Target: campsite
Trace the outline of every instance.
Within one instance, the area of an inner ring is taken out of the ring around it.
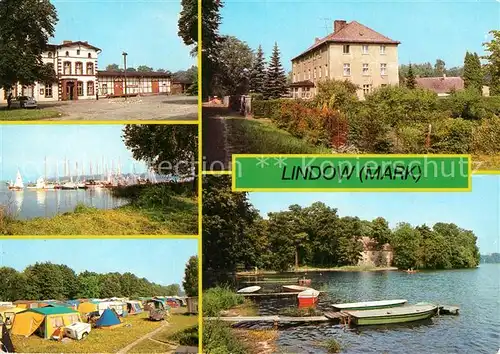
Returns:
[[[79,261],[89,263],[81,244],[95,248],[94,240],[0,240],[0,275],[0,352],[39,353],[103,353],[198,352],[198,322],[197,293],[198,285],[197,256],[189,256],[197,247],[196,240],[103,240],[97,241],[109,258],[81,272]],[[4,266],[12,251],[23,246],[29,259],[32,252],[48,253],[51,249],[50,257],[71,265],[57,264],[40,259],[20,270],[19,260],[9,260],[13,266]],[[144,265],[129,261],[130,254],[150,248],[155,249],[149,253],[155,258]],[[111,265],[118,271],[109,272],[107,267]],[[117,252],[109,256],[110,248]],[[98,251],[95,259],[101,259]],[[149,272],[145,278],[144,270]]]

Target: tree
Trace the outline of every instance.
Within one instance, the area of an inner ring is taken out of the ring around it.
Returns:
[[[419,250],[422,237],[419,231],[415,229],[408,223],[401,223],[396,228],[392,234],[390,243],[394,251],[394,257],[393,262],[396,267],[403,269],[416,268],[419,264]]]
[[[137,69],[138,72],[153,72],[154,69],[151,67],[149,67],[145,65],[140,65],[142,66],[138,66]]]
[[[26,279],[24,274],[20,273],[16,270],[12,268],[6,267],[0,267],[0,274],[3,274],[0,278],[0,301],[15,301],[21,299],[26,298]]]
[[[166,73],[166,70],[162,68],[158,68],[156,71],[156,72],[161,73]]]
[[[446,66],[445,62],[441,59],[436,59],[435,65],[434,66],[435,76],[443,76],[446,72]]]
[[[371,222],[371,238],[378,242],[378,246],[382,246],[390,241],[391,235],[391,230],[387,221],[383,217],[378,217]]]
[[[202,41],[203,45],[202,52],[202,86],[202,95],[204,98],[213,93],[212,92],[213,76],[217,72],[219,52],[219,47],[221,40],[219,33],[219,28],[221,21],[220,9],[224,6],[221,0],[204,0],[202,3]],[[191,34],[189,37],[194,38]]]
[[[270,61],[267,69],[266,76],[266,97],[269,99],[276,99],[280,97],[288,92],[286,85],[286,76],[280,60],[280,54],[279,49],[277,43],[275,43]]]
[[[198,131],[197,126],[191,125],[126,125],[123,131],[123,139],[126,147],[131,150],[135,159],[144,161],[157,172],[161,174],[188,175],[192,175],[198,152]]]
[[[254,93],[263,94],[265,93],[266,71],[266,66],[263,49],[261,45],[259,45],[253,65],[250,73],[249,86],[250,92]]]
[[[125,70],[128,72],[138,72],[136,71],[138,70],[133,67],[129,67]]]
[[[183,282],[183,287],[185,292],[188,297],[193,297],[198,296],[198,256],[192,256],[188,261],[185,268],[185,274]]]
[[[186,70],[181,70],[176,72],[172,74],[172,77],[173,81],[183,82],[190,83],[197,83],[198,66],[192,66],[192,67]]]
[[[178,22],[178,36],[182,38],[185,44],[189,46],[197,44],[198,40],[198,0],[182,0],[181,3],[182,8]]]
[[[118,64],[109,64],[108,66],[107,64],[106,71],[117,72],[121,71],[121,69],[120,69]]]
[[[414,74],[413,72],[412,65],[410,62],[408,69],[408,74],[406,80],[406,87],[410,89],[415,89],[416,85],[416,79]]]
[[[317,106],[320,107],[327,107],[335,110],[339,110],[345,112],[352,110],[358,105],[358,99],[356,94],[358,87],[357,85],[348,80],[340,81],[342,80],[326,79],[319,82],[317,88],[317,94],[314,99]]]
[[[480,60],[477,53],[472,53],[466,52],[464,63],[464,73],[463,71],[464,86],[466,89],[469,88],[474,89],[480,92],[482,91],[483,82],[483,78]]]
[[[213,77],[212,88],[213,93],[220,96],[231,95],[238,95],[248,93],[250,71],[252,67],[253,57],[253,53],[250,47],[244,42],[232,36],[227,36],[222,38],[219,50],[218,65],[217,70]]]
[[[486,70],[490,77],[490,95],[500,95],[500,30],[494,30],[489,32],[493,37],[490,41],[483,44],[487,53],[488,54],[482,57],[487,60]]]
[[[78,297],[83,298],[98,298],[101,292],[99,278],[98,274],[89,272],[84,272],[79,274],[77,280],[78,278],[79,289],[78,293]]]
[[[50,72],[42,60],[42,53],[47,50],[49,38],[55,35],[55,26],[58,20],[56,9],[49,0],[5,0],[0,3],[0,87],[9,92],[14,84],[30,85],[36,82],[49,82],[53,79],[54,71]]]

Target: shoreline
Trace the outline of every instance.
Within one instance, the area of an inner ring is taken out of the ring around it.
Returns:
[[[366,272],[389,271],[399,271],[398,267],[381,267],[359,266],[345,266],[341,267],[319,268],[310,267],[301,267],[297,269],[289,271],[260,270],[254,271],[244,271],[236,272],[235,275],[243,277],[248,276],[274,275],[277,274],[305,274],[309,272],[317,273],[318,272]]]

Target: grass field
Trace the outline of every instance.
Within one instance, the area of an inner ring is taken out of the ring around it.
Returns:
[[[286,131],[276,128],[268,119],[261,119],[257,120],[232,117],[228,117],[226,121],[228,129],[228,141],[230,153],[241,153],[264,154],[268,153],[277,154],[292,154],[331,153],[331,149],[311,145],[301,139],[294,137]]]
[[[28,220],[18,220],[9,216],[0,216],[0,234],[9,235],[129,235],[184,234],[193,235],[198,233],[198,205],[196,197],[181,193],[164,195],[154,194],[163,186],[156,186],[143,191],[137,192],[130,204],[116,209],[108,210],[97,209],[78,204],[73,212],[64,213],[48,218],[36,218]],[[150,199],[151,195],[160,199]]]
[[[166,327],[159,332],[152,336],[152,339],[148,339],[141,342],[132,348],[128,353],[164,353],[174,349],[179,345],[173,337],[173,335],[189,328],[197,325],[198,321],[198,316],[194,315],[187,315],[180,313],[173,314],[169,320],[170,325]]]
[[[131,316],[124,318],[124,325],[110,330],[98,329],[93,329],[86,339],[79,341],[71,341],[66,343],[62,343],[43,339],[35,335],[26,338],[12,335],[12,339],[16,352],[35,353],[113,353],[118,351],[131,343],[161,326],[163,322],[154,322],[147,319],[147,313],[143,313],[135,316]],[[169,327],[175,328],[174,322]]]
[[[39,120],[53,118],[58,118],[62,116],[61,112],[51,109],[29,109],[11,108],[9,111],[5,108],[0,108],[0,120],[23,120],[27,121],[34,120]]]

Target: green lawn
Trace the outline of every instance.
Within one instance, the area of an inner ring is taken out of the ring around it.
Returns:
[[[198,208],[197,199],[180,196],[172,196],[169,210],[163,213],[155,209],[141,208],[131,205],[111,210],[104,210],[82,206],[77,206],[74,212],[60,214],[50,218],[38,218],[27,220],[17,220],[5,217],[0,220],[0,234],[13,235],[130,235],[185,234],[193,235],[198,233],[198,225],[197,220]]]
[[[271,154],[310,154],[314,153],[323,154],[331,153],[331,149],[311,145],[301,139],[294,137],[286,131],[276,128],[268,119],[260,119],[258,120],[232,117],[228,117],[226,120],[228,131],[228,139],[229,149],[232,153]]]
[[[20,336],[12,336],[13,342],[16,352],[25,353],[114,353],[131,343],[161,326],[163,322],[157,321],[149,321],[147,312],[134,316],[129,316],[123,319],[125,325],[112,329],[92,329],[89,335],[86,339],[79,341],[72,341],[65,343],[56,342],[51,340],[46,340],[34,335],[27,338]]]
[[[62,115],[59,111],[51,109],[30,109],[12,108],[9,110],[6,108],[0,108],[0,120],[14,121],[19,120],[25,121],[38,120],[61,117]]]

